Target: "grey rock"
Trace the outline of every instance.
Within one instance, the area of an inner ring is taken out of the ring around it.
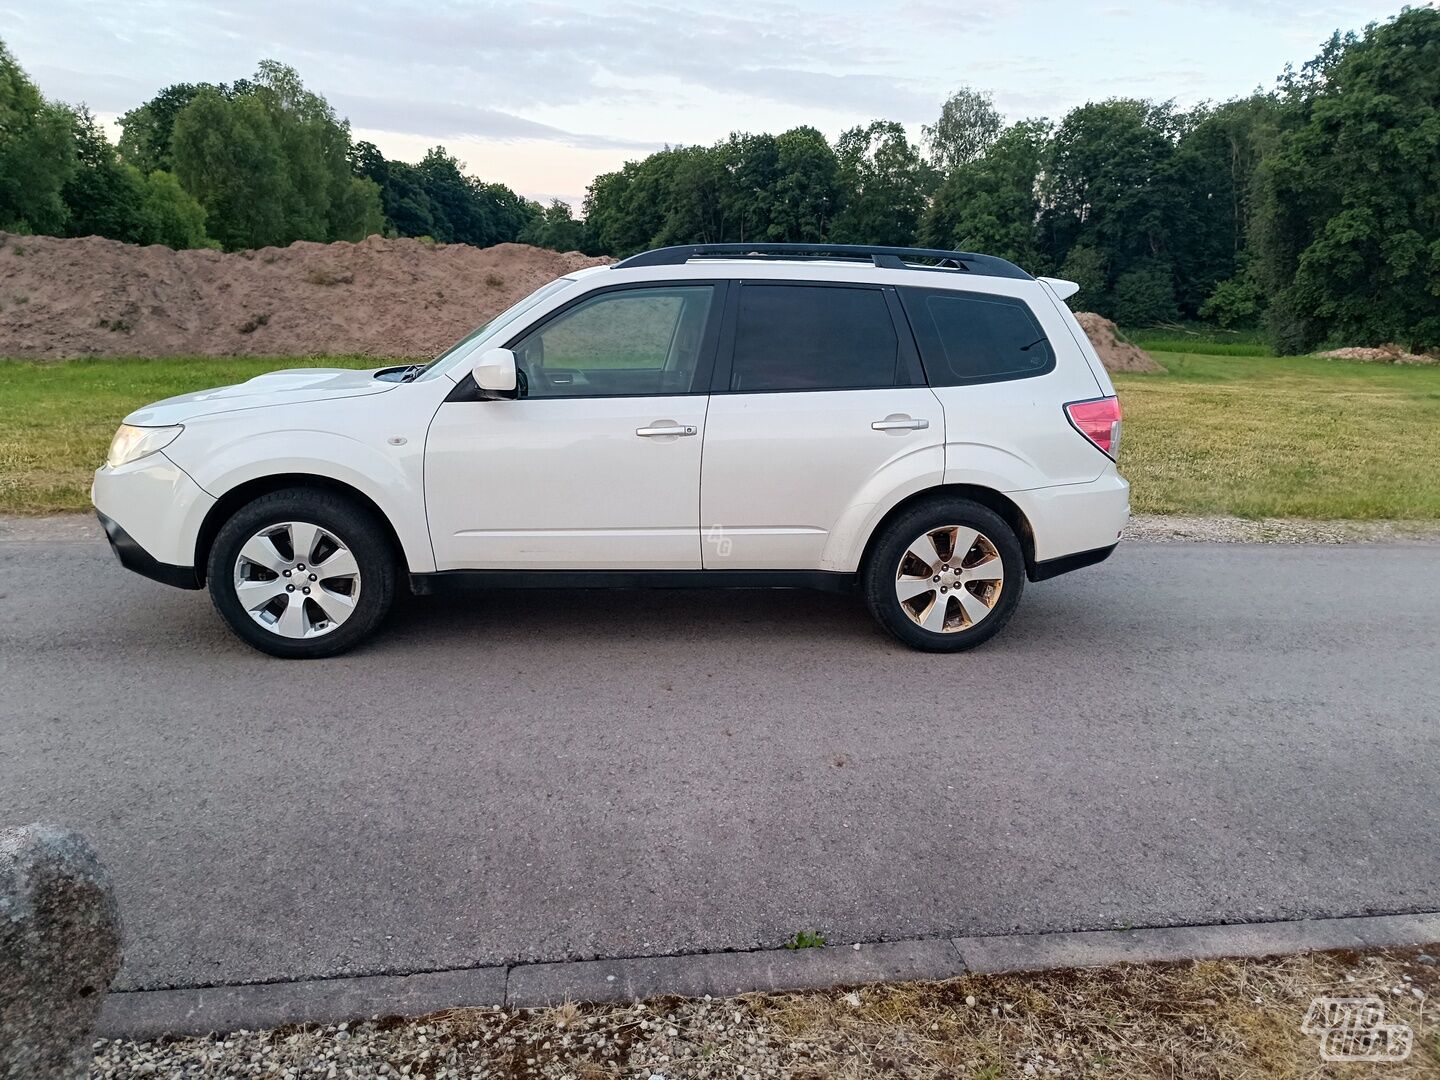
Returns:
[[[0,830],[0,1080],[66,1080],[87,1075],[91,1034],[105,994],[121,963],[121,935],[118,913],[108,876],[93,850],[79,834],[55,826],[33,825]]]

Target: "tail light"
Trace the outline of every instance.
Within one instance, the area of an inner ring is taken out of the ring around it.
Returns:
[[[1120,441],[1122,416],[1118,397],[1111,396],[1097,399],[1067,403],[1064,409],[1072,425],[1094,445],[1113,459],[1117,457]]]

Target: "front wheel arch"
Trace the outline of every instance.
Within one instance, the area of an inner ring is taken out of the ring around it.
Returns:
[[[975,502],[999,515],[1013,531],[1020,543],[1024,559],[1027,579],[1034,580],[1036,562],[1034,536],[1030,522],[1018,505],[1006,495],[995,489],[971,484],[943,484],[917,492],[903,499],[888,511],[872,530],[868,539],[858,568],[862,577],[866,573],[878,541],[892,522],[922,503],[948,497],[959,497]]]
[[[223,525],[242,507],[261,497],[283,489],[301,487],[315,488],[335,493],[350,500],[369,513],[383,526],[396,562],[397,573],[403,575],[409,572],[408,562],[397,532],[386,514],[374,501],[355,487],[330,477],[303,473],[286,473],[263,476],[240,484],[223,494],[208,511],[197,535],[194,565],[199,586],[204,587],[211,548]]]

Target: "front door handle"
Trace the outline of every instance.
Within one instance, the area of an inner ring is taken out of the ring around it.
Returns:
[[[636,429],[636,435],[641,437],[688,436],[693,436],[697,434],[696,426],[672,424],[658,422],[655,426],[649,426]]]
[[[900,414],[894,414],[882,420],[873,422],[871,426],[876,431],[921,430],[929,428],[929,421],[923,418],[917,419]]]

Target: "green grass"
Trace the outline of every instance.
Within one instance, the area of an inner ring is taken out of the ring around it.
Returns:
[[[1440,367],[1399,367],[1298,358],[1221,355],[1197,351],[1217,346],[1199,342],[1188,351],[1157,352],[1165,374],[1116,376],[1126,415],[1121,467],[1132,484],[1136,512],[1274,517],[1440,520]],[[136,407],[175,394],[239,381],[276,368],[304,366],[378,367],[379,361],[365,358],[107,360],[48,362],[0,361],[0,513],[32,513],[87,509],[90,478],[121,418]]]
[[[1167,369],[1164,374],[1115,376],[1126,417],[1120,465],[1132,484],[1132,506],[1136,512],[1272,517],[1434,520],[1440,512],[1440,367],[1406,367],[1321,360],[1308,357],[1273,358],[1158,352],[1154,356]]]

